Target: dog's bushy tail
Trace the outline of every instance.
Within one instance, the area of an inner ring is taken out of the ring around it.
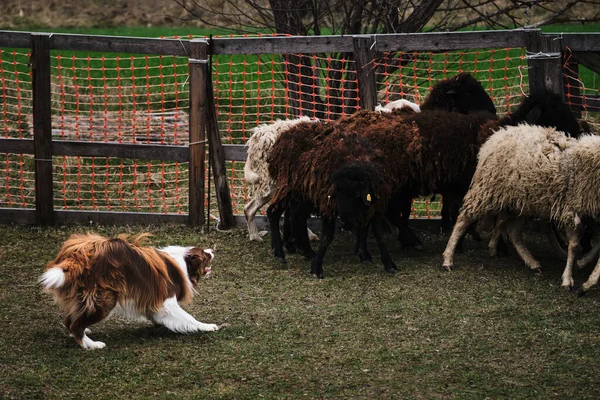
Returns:
[[[65,274],[63,268],[56,266],[49,269],[43,273],[39,279],[40,284],[43,286],[44,290],[48,290],[57,289],[63,286],[65,282]]]

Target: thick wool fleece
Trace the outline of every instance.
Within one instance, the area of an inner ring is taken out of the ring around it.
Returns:
[[[290,194],[311,201],[322,215],[329,217],[335,216],[336,210],[332,178],[333,174],[342,168],[360,165],[367,165],[377,172],[377,176],[372,176],[370,180],[374,195],[378,199],[368,213],[383,212],[391,194],[391,186],[385,183],[381,176],[386,176],[382,163],[382,152],[374,147],[370,141],[362,135],[357,133],[347,133],[323,124],[324,129],[307,131],[308,126],[300,125],[283,133],[273,147],[270,161],[270,172],[277,182],[277,187],[272,200],[275,203],[281,202]],[[301,128],[303,135],[293,131]]]
[[[506,211],[526,216],[534,216],[563,222],[571,217],[573,208],[568,204],[572,201],[569,186],[571,179],[569,170],[581,162],[574,162],[569,159],[583,159],[582,154],[587,138],[579,143],[552,128],[546,128],[524,124],[516,126],[504,128],[492,135],[481,148],[478,158],[478,163],[471,186],[464,200],[463,212],[475,219],[480,219],[490,214],[495,215],[502,211]],[[573,146],[584,147],[570,156]],[[578,196],[591,194],[577,193]],[[579,171],[572,174],[578,175]]]
[[[308,117],[302,117],[294,120],[279,120],[271,124],[265,124],[257,126],[247,143],[248,153],[244,169],[244,174],[248,187],[249,195],[253,197],[263,197],[268,196],[275,184],[268,172],[268,158],[270,154],[272,146],[279,137],[281,133],[301,123],[311,124],[318,123],[318,120],[312,120]]]

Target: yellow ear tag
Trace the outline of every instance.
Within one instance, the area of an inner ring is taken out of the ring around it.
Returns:
[[[367,202],[371,202],[371,195],[369,194],[367,194],[366,198]]]

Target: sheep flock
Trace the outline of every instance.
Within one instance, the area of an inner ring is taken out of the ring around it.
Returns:
[[[507,116],[498,119],[492,99],[478,81],[467,72],[436,83],[421,105],[401,99],[371,111],[363,110],[335,121],[323,121],[303,117],[257,126],[248,143],[248,156],[244,171],[249,190],[250,200],[244,209],[250,240],[262,240],[254,219],[257,211],[266,204],[273,255],[281,262],[285,262],[284,246],[289,253],[298,252],[311,261],[311,275],[324,278],[323,264],[328,247],[334,239],[337,224],[355,234],[355,252],[361,261],[372,261],[366,242],[370,232],[374,235],[385,271],[392,273],[399,270],[385,244],[383,232],[392,225],[402,247],[424,248],[421,240],[408,224],[412,198],[440,194],[443,200],[442,225],[444,231],[452,231],[443,258],[443,269],[454,269],[454,254],[461,249],[467,233],[480,240],[477,224],[493,222],[489,244],[490,253],[493,257],[509,241],[527,266],[536,271],[541,271],[541,265],[528,250],[523,237],[527,219],[537,219],[543,224],[552,224],[565,234],[568,244],[567,259],[561,286],[583,293],[597,284],[600,277],[600,261],[584,285],[576,287],[573,277],[573,268],[598,260],[600,244],[593,245],[579,262],[581,242],[596,232],[600,211],[600,137],[585,131],[560,96],[549,93],[524,97],[520,105]],[[316,253],[309,242],[319,239],[306,226],[311,215],[321,216],[322,229]],[[284,216],[283,239],[280,230],[280,219]]]

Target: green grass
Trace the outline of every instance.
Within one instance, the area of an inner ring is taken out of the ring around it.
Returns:
[[[597,332],[600,292],[596,290],[580,299],[558,287],[563,264],[552,257],[546,240],[534,234],[527,240],[545,268],[543,276],[532,275],[515,256],[494,260],[485,254],[485,243],[469,243],[470,252],[456,257],[457,270],[447,274],[439,268],[446,238],[426,236],[426,252],[401,252],[391,237],[385,237],[401,272],[394,276],[385,274],[371,242],[375,263],[361,265],[352,253],[353,239],[339,233],[325,260],[325,281],[309,277],[307,261],[290,255],[285,269],[278,266],[270,255],[268,242],[249,244],[244,230],[205,233],[181,226],[83,227],[37,228],[0,225],[0,308],[0,369],[0,397],[22,399],[103,398],[223,398],[227,399],[374,398],[565,398],[596,399],[600,394],[596,363],[600,356],[600,337]],[[203,322],[230,324],[216,333],[179,336],[159,327],[116,320],[105,321],[93,327],[92,339],[107,342],[107,349],[89,353],[79,349],[63,329],[57,308],[35,283],[45,263],[52,259],[70,233],[92,230],[107,235],[152,231],[155,245],[198,244],[217,248],[211,280],[201,282],[198,296],[186,309]]]

